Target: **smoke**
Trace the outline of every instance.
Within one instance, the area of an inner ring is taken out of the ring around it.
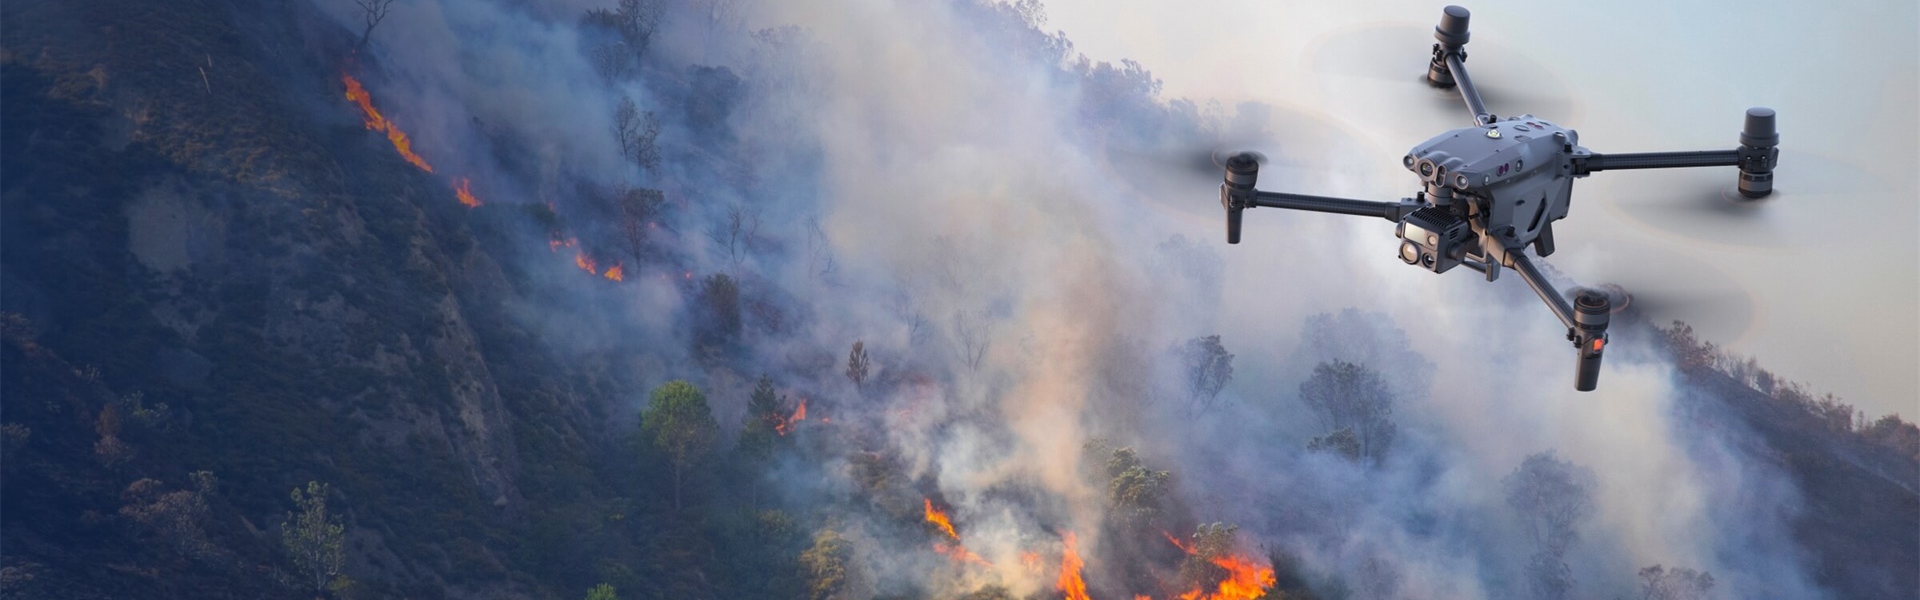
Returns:
[[[1732,595],[1818,597],[1783,530],[1795,503],[1791,486],[1739,448],[1735,432],[1703,432],[1675,409],[1683,393],[1643,330],[1621,330],[1598,393],[1572,392],[1573,359],[1557,323],[1515,276],[1488,285],[1465,277],[1436,278],[1393,261],[1390,224],[1344,217],[1251,210],[1246,244],[1225,247],[1209,181],[1134,159],[1250,135],[1275,159],[1262,184],[1322,194],[1390,199],[1397,151],[1374,148],[1284,97],[1233,109],[1155,98],[1150,76],[1124,65],[1079,65],[1064,38],[1044,35],[1038,6],[942,2],[669,2],[633,77],[608,77],[593,61],[608,38],[582,20],[591,3],[540,5],[488,0],[415,0],[396,5],[360,62],[376,100],[442,172],[469,174],[489,209],[552,207],[559,227],[523,225],[526,248],[508,253],[541,289],[518,311],[559,353],[622,356],[646,384],[687,377],[707,388],[723,424],[738,423],[752,379],[765,372],[811,402],[816,464],[785,464],[774,473],[790,502],[822,504],[861,496],[876,505],[839,514],[858,552],[863,590],[922,589],[959,593],[998,581],[1019,595],[1051,588],[1055,571],[1025,565],[1021,553],[1040,552],[1057,565],[1060,533],[1074,531],[1090,557],[1115,555],[1102,528],[1110,502],[1097,472],[1108,456],[1082,454],[1089,438],[1137,448],[1149,467],[1174,472],[1175,498],[1193,520],[1239,523],[1245,551],[1283,550],[1357,591],[1387,597],[1507,597],[1526,594],[1527,537],[1499,485],[1528,455],[1548,450],[1595,473],[1594,513],[1568,560],[1582,595],[1632,595],[1632,572],[1653,562],[1710,570]],[[1377,468],[1304,449],[1317,428],[1295,392],[1318,361],[1359,361],[1384,374],[1395,393],[1400,439]],[[1183,398],[1168,346],[1215,333],[1236,357],[1223,408],[1195,411]],[[668,208],[651,240],[659,254],[626,255],[610,189],[661,189]],[[742,334],[703,356],[702,280],[721,273],[738,282]],[[952,567],[912,525],[927,498],[951,507],[961,543],[994,565],[985,571]],[[660,119],[661,164],[649,168],[624,157],[612,117],[626,99]],[[630,265],[623,283],[587,276],[545,244],[553,236],[577,237],[584,252]],[[849,381],[844,349],[859,339],[874,357],[868,382]],[[1125,572],[1089,560],[1094,591],[1122,589]],[[356,31],[351,2],[322,5]]]

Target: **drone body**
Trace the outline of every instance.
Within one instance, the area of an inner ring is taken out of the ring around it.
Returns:
[[[1574,180],[1604,170],[1719,166],[1739,166],[1738,190],[1745,198],[1761,198],[1772,193],[1772,171],[1778,157],[1774,111],[1764,108],[1749,108],[1738,148],[1714,151],[1598,154],[1578,145],[1579,133],[1528,114],[1501,119],[1487,110],[1465,68],[1468,10],[1448,5],[1437,29],[1426,81],[1437,88],[1458,88],[1475,125],[1446,131],[1413,148],[1401,162],[1424,186],[1413,198],[1385,203],[1255,190],[1259,156],[1246,152],[1226,158],[1221,200],[1227,214],[1227,242],[1239,242],[1242,211],[1259,206],[1386,218],[1397,223],[1401,260],[1440,274],[1463,264],[1495,281],[1503,268],[1514,269],[1563,322],[1578,353],[1577,391],[1595,390],[1613,301],[1604,292],[1581,288],[1569,304],[1533,264],[1526,252],[1528,245],[1542,258],[1555,252],[1552,224],[1568,215]]]

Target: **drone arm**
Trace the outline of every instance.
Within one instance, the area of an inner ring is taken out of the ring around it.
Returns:
[[[1506,255],[1510,262],[1509,266],[1515,269],[1531,289],[1544,301],[1564,325],[1570,329],[1576,326],[1574,310],[1524,253],[1517,251],[1510,251]]]
[[[1587,290],[1582,291],[1571,305],[1560,294],[1521,250],[1515,249],[1504,254],[1509,266],[1515,269],[1540,298],[1545,301],[1568,330],[1567,338],[1576,348],[1578,362],[1575,390],[1580,391],[1595,390],[1606,343],[1611,304],[1606,295]]]
[[[1667,168],[1737,166],[1741,164],[1741,150],[1731,150],[1596,154],[1574,159],[1575,176],[1606,170]]]
[[[1279,208],[1350,215],[1379,217],[1396,222],[1422,205],[1409,199],[1398,202],[1381,202],[1263,191],[1255,190],[1247,203],[1248,206]]]
[[[1456,52],[1447,53],[1445,57],[1446,64],[1469,111],[1473,115],[1476,125],[1484,125],[1492,122],[1495,118],[1487,109],[1484,102],[1473,83],[1463,62],[1464,53]]]

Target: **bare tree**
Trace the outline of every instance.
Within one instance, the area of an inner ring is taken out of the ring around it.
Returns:
[[[962,310],[955,313],[952,320],[955,337],[961,351],[962,360],[971,372],[977,373],[989,346],[989,323],[984,314],[975,314]]]
[[[743,206],[736,204],[728,207],[726,217],[711,227],[708,232],[708,237],[725,250],[736,271],[748,256],[750,248],[758,242],[757,232],[760,225],[758,213],[750,210]]]
[[[849,380],[855,384],[857,391],[861,391],[870,373],[871,360],[864,348],[863,342],[857,340],[852,346],[848,359],[848,366],[845,374]]]
[[[807,227],[809,274],[815,277],[824,279],[830,276],[837,268],[836,261],[829,246],[829,242],[817,215],[808,218]]]
[[[355,48],[355,55],[363,50],[370,40],[370,36],[374,29],[387,15],[394,0],[354,0],[363,19],[365,26],[361,37]]]
[[[658,167],[661,159],[659,150],[656,144],[662,124],[652,111],[641,112],[631,98],[623,98],[614,113],[614,134],[621,147],[623,156],[650,171]]]

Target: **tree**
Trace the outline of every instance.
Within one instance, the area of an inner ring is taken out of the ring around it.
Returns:
[[[682,509],[682,491],[689,471],[711,448],[717,438],[719,430],[706,399],[699,389],[684,380],[673,380],[652,390],[648,406],[641,413],[641,426],[656,448],[666,453],[670,463],[675,511]]]
[[[1300,385],[1300,398],[1317,416],[1325,430],[1335,435],[1339,430],[1348,429],[1359,445],[1359,457],[1376,462],[1384,457],[1396,434],[1397,427],[1391,419],[1395,399],[1379,375],[1364,365],[1336,360],[1318,365],[1309,379]]]
[[[953,318],[955,337],[960,346],[963,362],[968,368],[970,372],[977,373],[983,362],[990,343],[989,332],[990,324],[985,313],[975,314],[966,310],[955,311]]]
[[[785,396],[778,395],[769,377],[763,375],[750,395],[747,411],[742,418],[742,427],[735,451],[741,460],[744,467],[753,472],[749,474],[750,487],[757,503],[758,479],[758,470],[772,458],[777,443],[792,412]]]
[[[163,482],[148,478],[140,479],[129,486],[122,494],[127,503],[118,510],[119,514],[131,520],[152,536],[169,545],[181,555],[193,559],[205,559],[217,555],[217,550],[208,539],[203,526],[209,515],[209,499],[218,483],[210,471],[199,471],[189,474],[194,483],[194,489],[163,492]]]
[[[1360,460],[1364,455],[1361,444],[1351,428],[1341,428],[1323,436],[1317,436],[1311,439],[1308,445],[1309,451],[1326,452],[1335,454],[1345,457],[1350,460]]]
[[[702,357],[710,357],[735,343],[740,337],[742,330],[742,318],[739,287],[733,278],[725,274],[714,274],[702,279],[697,307],[700,312],[695,341]]]
[[[1199,525],[1183,548],[1187,553],[1179,567],[1179,577],[1182,588],[1192,590],[1214,590],[1228,575],[1227,570],[1214,562],[1217,558],[1231,554],[1234,549],[1237,526],[1217,522]]]
[[[741,205],[735,204],[727,208],[727,213],[724,219],[712,225],[707,234],[709,238],[726,252],[729,260],[734,266],[736,271],[749,255],[750,249],[759,242],[757,233],[760,223],[758,214]]]
[[[362,51],[370,40],[371,33],[374,29],[387,15],[390,7],[394,0],[355,0],[365,25],[362,35],[355,48],[355,55]]]
[[[317,593],[343,585],[345,581],[342,571],[345,561],[344,542],[344,527],[337,518],[329,513],[327,505],[329,485],[311,480],[304,491],[297,487],[292,490],[291,497],[298,509],[298,513],[289,513],[281,525],[283,545],[292,557],[297,569],[310,578]]]
[[[623,97],[615,110],[613,126],[615,137],[621,147],[622,156],[633,161],[639,166],[650,171],[658,167],[661,158],[656,142],[661,129],[661,122],[652,111],[641,112],[631,98]]]
[[[1709,573],[1696,571],[1690,568],[1677,567],[1669,571],[1658,564],[1641,569],[1638,574],[1642,582],[1643,599],[1648,600],[1702,600],[1714,585],[1714,579]]]
[[[816,533],[813,545],[801,554],[800,560],[808,575],[810,600],[841,600],[851,597],[849,563],[852,557],[851,544],[834,529],[824,528]]]
[[[855,385],[857,391],[862,391],[863,386],[870,373],[871,360],[864,348],[863,341],[856,340],[852,346],[848,359],[848,364],[845,375]]]
[[[1181,359],[1183,378],[1191,408],[1204,411],[1213,407],[1220,393],[1231,380],[1233,372],[1232,363],[1233,355],[1227,352],[1221,343],[1219,335],[1197,337],[1174,349],[1174,354]]]
[[[1527,568],[1529,583],[1535,598],[1557,599],[1566,597],[1574,581],[1563,557],[1578,537],[1578,527],[1594,510],[1592,491],[1598,484],[1591,470],[1558,459],[1551,450],[1531,455],[1511,474],[1502,480],[1508,504],[1520,514],[1535,541],[1537,550]]]
[[[643,188],[631,188],[620,191],[621,228],[629,244],[629,253],[636,261],[645,260],[649,230],[656,226],[665,203],[664,194],[659,190]]]
[[[1106,471],[1108,478],[1108,498],[1112,513],[1131,523],[1146,523],[1159,516],[1163,510],[1162,501],[1169,492],[1171,475],[1169,471],[1159,471],[1148,469],[1131,446],[1113,450],[1106,464]]]
[[[614,587],[606,583],[602,583],[590,589],[589,589],[586,596],[586,600],[618,600]]]

